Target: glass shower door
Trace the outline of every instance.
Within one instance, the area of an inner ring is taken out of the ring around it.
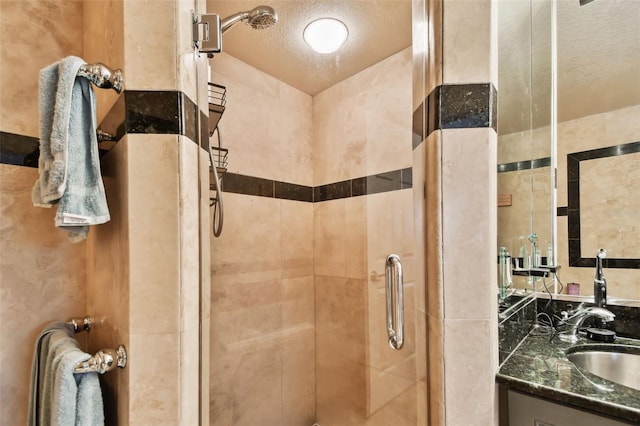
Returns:
[[[292,425],[349,426],[426,426],[427,410],[426,381],[426,328],[422,215],[423,187],[413,188],[412,165],[425,151],[412,149],[412,52],[409,46],[316,95],[307,95],[229,55],[217,55],[212,62],[212,81],[227,88],[227,106],[220,124],[229,153],[229,169],[223,178],[226,226],[220,238],[211,239],[211,279],[210,424],[224,426]],[[398,351],[389,345],[385,269],[389,254],[397,254],[403,267],[404,344]]]

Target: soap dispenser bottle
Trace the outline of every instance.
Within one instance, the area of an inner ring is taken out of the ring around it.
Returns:
[[[541,258],[540,257],[540,251],[537,243],[538,237],[536,233],[532,233],[528,238],[532,245],[532,261],[529,266],[532,267],[539,267]]]
[[[507,252],[505,247],[499,247],[499,259],[498,278],[499,294],[500,300],[505,299],[506,295],[507,271]]]
[[[506,289],[511,287],[513,283],[512,276],[512,258],[509,251],[506,251],[505,258],[506,267],[505,278],[505,285]]]
[[[552,266],[554,265],[553,252],[553,245],[549,242],[547,243],[546,256],[546,260],[547,258],[546,265],[548,266]]]
[[[520,242],[519,257],[522,258],[522,268],[524,269],[528,269],[530,268],[530,264],[527,249],[524,242],[524,236],[520,236],[519,238]]]

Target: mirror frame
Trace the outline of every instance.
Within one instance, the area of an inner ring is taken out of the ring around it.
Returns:
[[[586,258],[582,257],[581,240],[580,197],[580,163],[584,161],[618,156],[636,153],[640,153],[640,141],[567,154],[567,190],[568,204],[566,212],[568,216],[568,228],[569,266],[595,268],[595,255]],[[609,268],[640,269],[640,258],[612,258],[608,257],[604,259],[603,266]],[[558,209],[560,214],[565,212]]]

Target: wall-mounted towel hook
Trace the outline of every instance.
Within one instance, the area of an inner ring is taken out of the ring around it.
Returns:
[[[74,372],[79,373],[95,372],[102,374],[113,370],[117,367],[121,368],[125,368],[127,363],[127,353],[124,345],[120,345],[115,349],[103,349],[99,351],[93,356],[87,360],[81,362],[75,367]]]
[[[113,88],[117,93],[121,93],[124,85],[124,77],[122,71],[119,69],[113,70],[101,63],[96,63],[94,64],[85,64],[81,66],[78,72],[78,76],[87,78],[97,86],[101,88]]]

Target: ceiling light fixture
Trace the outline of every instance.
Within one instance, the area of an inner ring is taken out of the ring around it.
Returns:
[[[303,36],[307,44],[316,52],[325,54],[334,52],[342,46],[348,37],[348,30],[345,24],[337,19],[329,18],[322,18],[312,22],[304,29]]]

